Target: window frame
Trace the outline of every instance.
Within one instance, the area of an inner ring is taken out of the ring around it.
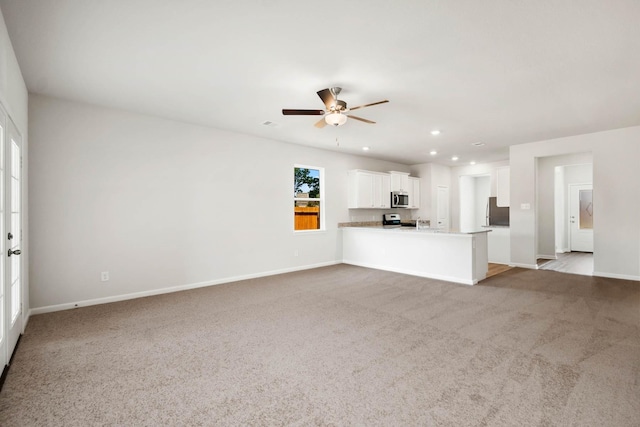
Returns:
[[[316,201],[319,203],[320,211],[319,215],[320,227],[317,229],[311,229],[295,230],[295,211],[292,217],[292,228],[295,233],[317,233],[326,231],[325,216],[325,171],[324,167],[313,166],[300,164],[293,164],[294,180],[294,188],[295,186],[295,169],[305,169],[316,170],[319,172],[320,190],[318,198],[299,198],[294,195],[293,199],[295,208],[295,202],[300,201]]]

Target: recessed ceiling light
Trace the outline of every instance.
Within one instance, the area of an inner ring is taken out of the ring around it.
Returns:
[[[475,142],[471,144],[471,145],[479,147],[482,146],[486,145],[485,144],[484,142]]]
[[[475,161],[471,161],[470,164],[470,165],[474,165],[477,163]]]
[[[453,161],[457,161],[459,158],[458,156],[454,156],[450,159]]]
[[[431,133],[431,134],[435,136],[435,135],[439,135],[441,132],[440,130],[434,129],[436,130],[432,130]]]
[[[362,150],[365,151],[369,151],[370,149],[370,147],[366,146],[362,147]]]
[[[435,150],[431,150],[430,153],[430,155],[435,156],[433,155],[437,155],[437,151]]]

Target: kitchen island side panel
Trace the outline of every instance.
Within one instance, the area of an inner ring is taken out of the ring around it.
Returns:
[[[486,233],[465,234],[455,233],[424,232],[401,229],[394,230],[374,228],[343,228],[343,262],[349,264],[454,282],[470,285],[475,284],[486,277],[487,244]]]

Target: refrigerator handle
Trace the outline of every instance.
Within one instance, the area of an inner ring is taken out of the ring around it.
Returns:
[[[486,210],[486,226],[489,226],[490,224],[489,209],[490,201],[487,201]]]

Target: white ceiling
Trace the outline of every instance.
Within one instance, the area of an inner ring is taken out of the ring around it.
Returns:
[[[460,155],[459,163],[508,159],[508,145],[636,125],[640,125],[640,0],[456,0],[372,1],[350,0],[313,2],[294,0],[211,1],[199,0],[0,0],[0,5],[29,91],[149,114],[295,143],[411,164],[434,162],[451,165],[450,156]],[[340,98],[352,106],[387,99],[391,102],[359,110],[357,115],[379,122],[373,125],[351,120],[341,127],[314,128],[317,116],[282,116],[281,108],[323,109],[316,91],[332,86],[343,87]],[[434,138],[429,132],[441,128],[442,134]],[[364,145],[372,147],[365,155],[360,148]],[[436,157],[429,156],[430,149],[439,150]],[[470,145],[481,140],[483,148]]]

